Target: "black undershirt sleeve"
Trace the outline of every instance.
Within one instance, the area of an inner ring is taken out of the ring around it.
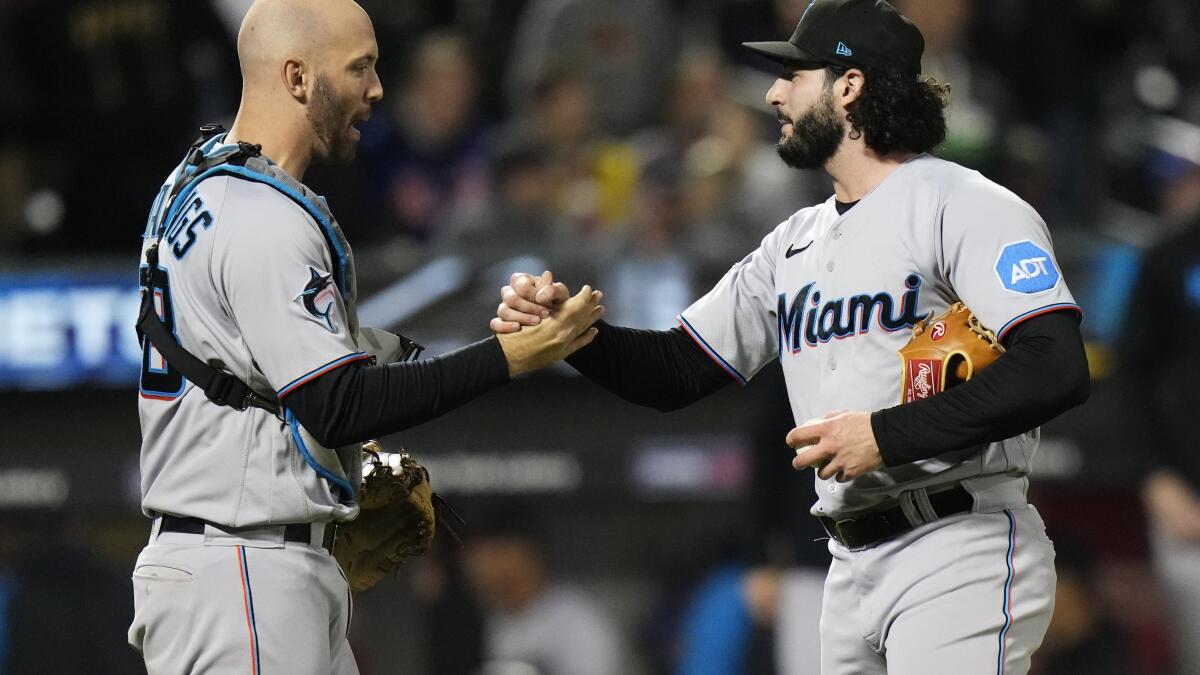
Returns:
[[[325,447],[335,447],[394,433],[437,417],[509,381],[507,362],[497,339],[492,337],[443,355],[420,361],[371,366],[358,362],[327,373],[287,394],[282,402],[305,428]]]
[[[620,397],[633,403],[666,411],[682,408],[718,390],[734,380],[718,365],[679,327],[664,331],[636,329],[614,326],[601,321],[596,324],[599,333],[592,343],[567,358],[567,362],[584,375]]]
[[[1037,427],[1087,399],[1090,389],[1090,378],[1077,315],[1066,311],[1057,311],[1030,319],[1012,329],[1005,337],[1006,352],[987,368],[979,371],[968,381],[930,398],[877,411],[871,415],[872,428],[886,466],[896,466],[985,443],[1003,440]]]

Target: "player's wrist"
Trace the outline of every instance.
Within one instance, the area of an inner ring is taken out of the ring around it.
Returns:
[[[523,347],[520,341],[514,338],[520,333],[511,333],[507,334],[497,334],[492,337],[500,348],[505,362],[509,378],[512,379],[527,372],[526,359],[523,353]]]
[[[869,414],[870,426],[877,450],[885,467],[893,467],[907,462],[895,456],[889,433],[889,423],[887,417],[889,409],[880,409]]]

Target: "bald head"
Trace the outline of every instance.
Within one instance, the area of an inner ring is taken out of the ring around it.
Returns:
[[[298,178],[311,160],[350,161],[361,135],[357,127],[369,117],[372,105],[382,97],[383,91],[375,67],[379,54],[370,17],[352,0],[256,0],[245,16],[238,37],[238,50],[243,78],[242,102],[230,137],[264,145],[262,151]]]
[[[272,80],[278,81],[285,60],[296,60],[319,72],[334,67],[342,60],[355,57],[353,50],[370,51],[374,57],[375,42],[372,24],[364,10],[352,0],[256,0],[244,18],[239,32],[237,48],[245,86],[269,85]]]

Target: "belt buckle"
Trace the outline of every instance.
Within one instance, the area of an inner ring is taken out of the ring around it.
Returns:
[[[833,526],[835,538],[845,546],[849,547],[844,529],[846,525],[853,523],[856,519],[850,518],[834,521]]]

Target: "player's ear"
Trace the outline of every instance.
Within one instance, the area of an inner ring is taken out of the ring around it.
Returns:
[[[857,68],[850,68],[833,84],[835,99],[839,101],[843,109],[859,99],[862,93],[865,82],[865,74]]]
[[[281,77],[285,90],[298,101],[305,102],[308,97],[308,87],[310,83],[311,76],[304,62],[295,58],[289,58],[284,61],[281,68]]]

